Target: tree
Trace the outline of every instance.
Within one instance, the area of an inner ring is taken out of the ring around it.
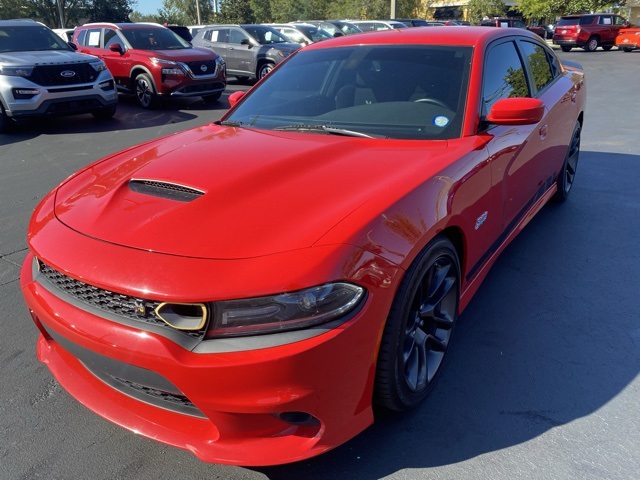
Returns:
[[[9,19],[24,18],[29,18],[31,12],[25,9],[27,9],[22,0],[0,0],[0,19],[5,20]]]
[[[160,23],[164,23],[184,25],[193,25],[201,23],[207,23],[207,20],[213,17],[214,13],[214,8],[211,0],[198,0],[197,5],[195,0],[163,0],[162,5],[164,6],[157,12],[160,19]],[[200,12],[200,19],[198,19],[198,8]]]
[[[484,17],[499,17],[504,16],[507,10],[506,6],[502,0],[470,0],[467,6],[469,18],[472,23],[479,24]]]
[[[237,24],[246,23],[255,23],[255,17],[250,4],[250,0],[226,0],[220,4],[220,11],[214,15],[215,21],[221,23]]]
[[[129,16],[133,10],[130,4],[130,0],[94,0],[86,7],[86,13],[90,22],[112,22],[114,23],[129,22]]]
[[[616,1],[598,0],[520,0],[516,8],[522,13],[524,17],[532,19],[555,18],[562,15],[574,13],[580,13],[601,11],[605,11],[614,6],[618,7],[626,4],[625,0]]]
[[[273,22],[273,19],[271,11],[271,5],[270,0],[250,0],[250,6],[254,14],[256,22],[265,23]]]

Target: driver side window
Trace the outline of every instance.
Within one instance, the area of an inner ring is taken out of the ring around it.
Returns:
[[[515,46],[514,42],[510,41],[495,46],[488,51],[485,61],[483,79],[482,116],[486,116],[495,102],[501,98],[522,97],[530,97],[529,88],[522,62]]]

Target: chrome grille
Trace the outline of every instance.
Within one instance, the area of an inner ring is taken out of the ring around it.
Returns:
[[[173,331],[177,331],[165,323],[156,315],[155,310],[162,302],[120,294],[93,286],[69,277],[39,261],[39,271],[50,283],[71,297],[83,303],[121,317],[167,328]],[[180,333],[195,338],[203,338],[206,327],[196,331],[180,331]]]

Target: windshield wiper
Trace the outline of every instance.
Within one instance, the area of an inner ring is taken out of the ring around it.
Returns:
[[[327,133],[327,134],[349,136],[367,138],[375,138],[374,136],[360,132],[339,128],[323,125],[306,125],[301,124],[297,125],[288,125],[275,128],[274,130],[283,131],[295,131]]]

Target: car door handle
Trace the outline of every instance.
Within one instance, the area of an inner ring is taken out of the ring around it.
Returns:
[[[548,134],[548,125],[546,124],[542,126],[541,126],[539,130],[539,134],[540,138],[544,140]]]

